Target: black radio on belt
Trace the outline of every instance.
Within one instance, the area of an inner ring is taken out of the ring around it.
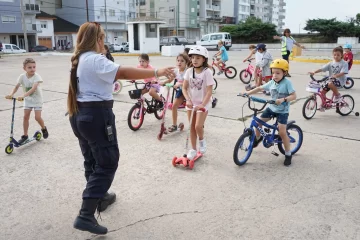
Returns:
[[[107,125],[106,128],[106,133],[108,137],[108,141],[110,142],[114,140],[114,136],[113,132],[112,125]]]

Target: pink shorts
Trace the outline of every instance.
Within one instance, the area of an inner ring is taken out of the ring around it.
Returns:
[[[148,84],[147,86],[146,84],[146,89],[149,90],[152,88],[155,88],[157,93],[161,92],[160,91],[160,85],[158,84]]]

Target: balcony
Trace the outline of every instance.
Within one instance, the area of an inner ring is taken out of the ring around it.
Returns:
[[[251,0],[250,3],[251,5],[255,5],[255,0]]]
[[[220,6],[216,5],[212,5],[213,10],[216,11],[221,11],[221,10]]]
[[[206,4],[206,10],[212,10],[212,5],[208,4]]]
[[[41,25],[39,24],[27,23],[26,25],[26,29],[28,33],[37,33],[42,32]]]
[[[40,12],[40,8],[39,4],[26,4],[23,6],[24,10],[24,14],[39,14]]]
[[[279,18],[280,20],[285,19],[285,15],[279,15]]]
[[[286,6],[286,2],[284,1],[280,1],[279,6]]]
[[[255,14],[255,9],[250,9],[250,13],[253,14]]]

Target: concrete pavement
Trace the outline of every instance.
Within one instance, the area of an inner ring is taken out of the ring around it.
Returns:
[[[234,146],[245,125],[237,119],[242,117],[241,107],[246,100],[235,95],[245,88],[237,77],[232,80],[216,76],[219,85],[215,95],[219,100],[217,107],[211,110],[205,125],[208,151],[204,157],[195,164],[194,170],[190,171],[171,167],[172,156],[181,156],[184,152],[186,132],[166,136],[160,143],[156,138],[161,123],[152,115],[146,115],[144,123],[139,131],[133,132],[127,127],[127,113],[135,101],[129,98],[127,91],[133,86],[125,87],[120,94],[115,96],[116,103],[114,107],[121,154],[118,170],[111,190],[117,193],[117,202],[101,215],[100,223],[108,227],[110,232],[103,238],[73,229],[72,225],[81,204],[81,194],[85,183],[81,152],[66,117],[66,102],[70,63],[70,56],[33,56],[37,62],[37,71],[44,79],[43,89],[45,102],[43,116],[50,135],[48,139],[16,149],[10,156],[0,152],[1,165],[0,176],[0,219],[1,239],[307,239],[360,239],[359,171],[360,165],[356,151],[360,146],[360,118],[353,115],[342,117],[333,110],[323,113],[317,112],[313,120],[304,120],[301,111],[304,100],[300,100],[291,106],[290,119],[296,120],[304,132],[304,141],[301,149],[293,158],[293,164],[288,168],[283,166],[283,156],[276,157],[271,154],[271,149],[257,148],[243,167],[236,166],[232,159]],[[22,69],[23,57],[7,57],[0,60],[1,72],[0,95],[8,95]],[[306,72],[319,68],[322,64],[291,62],[292,80],[299,98],[304,98],[309,94],[304,90],[309,79]],[[10,129],[11,111],[11,102],[0,98],[0,146],[3,150],[7,144]],[[236,67],[238,72],[247,66],[241,62],[248,52],[229,51],[230,59],[228,64]],[[175,64],[175,58],[153,56],[150,63],[158,68]],[[356,79],[354,88],[345,91],[355,98],[355,110],[360,111],[360,81]],[[129,66],[136,66],[138,58],[131,56],[115,57],[115,62]],[[22,132],[22,108],[16,108],[15,134],[18,138]],[[30,125],[30,133],[39,129],[32,114]],[[350,76],[360,77],[360,67],[354,65]],[[187,123],[184,111],[179,114],[179,121]],[[248,115],[252,112],[245,106],[243,115]],[[166,119],[170,125],[171,118],[169,110]],[[279,52],[274,50],[273,57],[280,57]]]

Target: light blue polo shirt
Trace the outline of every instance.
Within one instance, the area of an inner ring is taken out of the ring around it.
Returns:
[[[226,49],[225,46],[223,46],[219,49],[222,51],[221,58],[222,61],[228,61],[228,54]]]
[[[277,83],[273,80],[270,81],[261,87],[266,91],[270,91],[271,99],[275,101],[278,99],[284,98],[295,92],[295,91],[292,84],[290,80],[289,80],[285,78],[279,83]],[[285,103],[280,105],[272,104],[269,107],[273,112],[278,113],[288,113],[289,111],[290,102]]]
[[[78,86],[77,101],[82,102],[98,101],[102,101],[113,100],[113,96],[112,93],[113,89],[113,85],[117,71],[118,71],[119,65],[107,59],[104,55],[92,51],[84,53],[80,56],[79,61],[77,72],[78,80]]]

